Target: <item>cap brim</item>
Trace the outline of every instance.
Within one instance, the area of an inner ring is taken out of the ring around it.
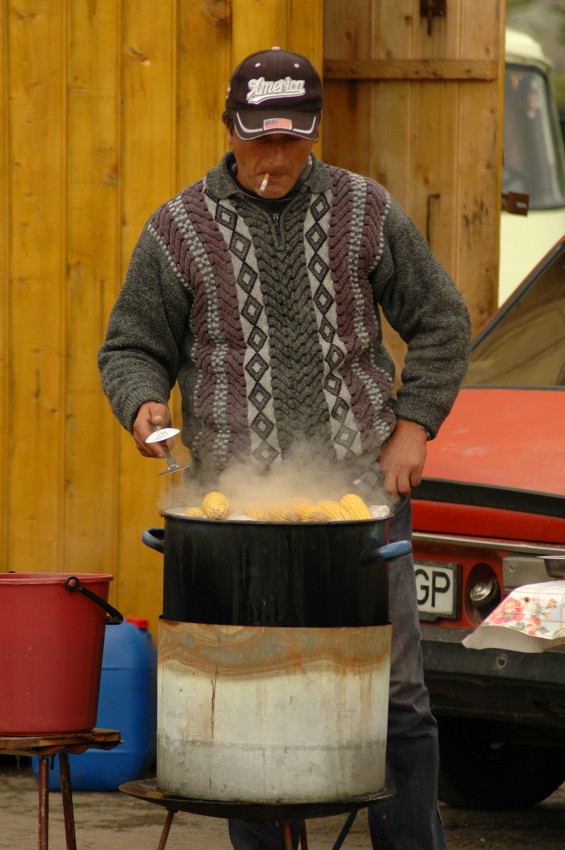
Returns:
[[[234,114],[234,128],[238,137],[243,140],[251,140],[263,136],[273,134],[283,134],[309,140],[317,139],[320,113],[309,113],[293,111],[279,111],[275,113],[268,110],[236,110]]]

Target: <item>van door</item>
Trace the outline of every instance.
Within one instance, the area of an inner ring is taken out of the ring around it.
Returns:
[[[504,106],[504,158],[502,176],[502,194],[511,192],[522,193],[529,195],[529,213],[525,216],[502,211],[501,220],[499,303],[502,303],[565,232],[565,164],[564,147],[556,109],[547,70],[542,66],[524,61],[511,61],[507,42]]]

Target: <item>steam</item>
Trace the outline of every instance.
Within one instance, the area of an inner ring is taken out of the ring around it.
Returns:
[[[201,483],[191,479],[190,469],[184,477],[179,474],[158,502],[159,511],[182,506],[199,505],[204,494],[212,489],[217,490],[227,497],[235,511],[241,510],[245,505],[251,504],[268,508],[291,502],[318,502],[322,500],[338,500],[347,493],[355,492],[354,475],[349,464],[321,458],[319,448],[305,440],[295,444],[289,457],[281,463],[275,464],[267,471],[262,470],[251,460],[235,463],[222,473],[214,486],[203,487]],[[379,491],[371,494],[370,504],[392,507],[393,502],[380,487]]]

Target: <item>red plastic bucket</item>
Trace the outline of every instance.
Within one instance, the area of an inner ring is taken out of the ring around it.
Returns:
[[[31,735],[89,731],[96,723],[106,622],[119,622],[122,616],[107,604],[111,575],[91,574],[31,573],[1,573],[0,582],[0,735]],[[118,615],[112,620],[107,620],[107,613]]]

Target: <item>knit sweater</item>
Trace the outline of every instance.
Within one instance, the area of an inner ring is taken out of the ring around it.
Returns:
[[[236,460],[249,459],[266,469],[290,456],[298,442],[309,444],[311,456],[322,461],[345,461],[363,457],[375,458],[399,417],[416,421],[435,434],[451,408],[468,361],[470,321],[463,299],[415,226],[383,187],[374,181],[312,158],[312,169],[293,198],[276,214],[239,189],[229,172],[229,154],[204,179],[187,188],[152,214],[135,248],[124,285],[111,314],[99,361],[103,387],[118,420],[131,432],[139,405],[149,400],[166,403],[177,380],[182,397],[183,441],[190,447],[195,466],[216,474]],[[397,399],[393,398],[394,366],[383,345],[379,308],[409,346]]]

